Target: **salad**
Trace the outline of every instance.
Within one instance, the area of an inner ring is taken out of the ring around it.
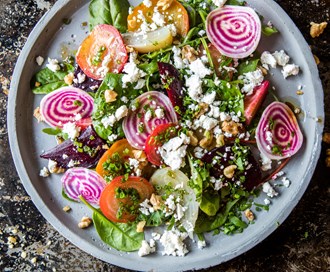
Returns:
[[[140,257],[154,252],[159,245],[164,255],[183,256],[190,252],[185,240],[196,240],[199,248],[207,246],[204,234],[209,233],[230,235],[241,232],[254,222],[256,211],[269,209],[270,199],[278,194],[268,181],[282,176],[283,186],[291,185],[282,169],[303,144],[303,137],[295,115],[299,112],[290,104],[279,101],[270,87],[270,71],[280,66],[284,79],[299,74],[299,67],[290,62],[290,57],[282,50],[272,52],[257,52],[261,36],[280,35],[271,22],[264,23],[261,15],[243,2],[232,0],[225,1],[217,0],[145,0],[134,8],[125,0],[92,0],[89,5],[89,32],[75,54],[62,60],[48,58],[48,63],[31,79],[32,91],[37,95],[44,95],[33,116],[50,126],[42,132],[55,136],[58,144],[39,155],[48,161],[48,166],[41,169],[40,175],[61,174],[62,197],[90,208],[95,229],[105,243],[120,251],[137,251]],[[263,203],[255,203],[255,198],[261,193],[268,194]],[[80,226],[87,227],[92,220],[86,217]],[[44,58],[37,57],[37,61],[41,66]],[[162,226],[162,233],[153,229]]]

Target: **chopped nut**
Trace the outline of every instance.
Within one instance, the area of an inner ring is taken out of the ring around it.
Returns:
[[[155,211],[161,209],[161,206],[163,202],[161,196],[159,195],[152,194],[150,200],[150,202],[153,206],[153,208]]]
[[[144,227],[146,223],[146,221],[142,221],[138,222],[136,229],[136,231],[141,233],[142,232],[144,231]]]
[[[209,135],[204,137],[202,140],[201,139],[199,143],[200,147],[201,147],[205,149],[209,147],[212,143],[213,139],[213,133],[209,133]]]
[[[320,63],[320,59],[315,55],[313,55],[315,61],[318,66]]]
[[[294,113],[296,114],[300,114],[301,113],[301,109],[297,107],[294,108]]]
[[[135,29],[137,27],[137,23],[136,18],[134,15],[133,18],[127,21],[128,25],[131,29]]]
[[[254,216],[253,212],[249,209],[246,209],[244,213],[246,217],[249,221],[253,221],[254,220]]]
[[[324,30],[327,26],[327,22],[323,22],[319,24],[313,22],[309,23],[311,24],[310,33],[311,37],[314,38],[320,36],[323,32]]]
[[[157,4],[157,7],[161,7],[163,11],[167,10],[171,5],[173,1],[174,0],[159,0]]]
[[[127,46],[126,45],[126,49],[128,53],[130,53],[134,52],[134,48]]]
[[[71,209],[71,207],[67,205],[64,207],[63,208],[64,213],[65,212],[69,212]]]
[[[209,105],[203,102],[198,105],[199,107],[199,109],[194,115],[195,118],[198,118],[206,112],[207,112],[207,111],[209,107]]]
[[[188,131],[188,134],[187,132],[189,139],[190,137],[190,144],[193,146],[197,146],[198,144],[198,138],[194,135],[193,131]]]
[[[233,135],[231,136],[236,136],[240,133],[242,129],[242,125],[241,123],[237,123],[233,121],[225,121],[222,123],[222,127],[221,127],[223,131],[229,133]]]
[[[190,63],[196,60],[198,54],[196,50],[192,47],[189,45],[187,45],[183,47],[181,53],[183,59],[187,59]]]
[[[134,156],[134,158],[140,162],[148,160],[147,159],[146,153],[142,150],[133,150],[132,152]]]
[[[44,121],[44,119],[40,111],[40,107],[37,107],[34,111],[33,116],[36,118],[38,122],[40,122]]]
[[[298,95],[303,95],[305,93],[301,90],[297,90],[296,93]]]
[[[116,98],[118,95],[115,91],[111,90],[105,90],[104,94],[106,103],[108,103],[116,101]]]
[[[224,135],[222,134],[220,135],[218,135],[216,139],[216,147],[221,147],[225,145]]]
[[[92,224],[92,219],[88,217],[85,217],[85,216],[80,220],[82,221],[78,223],[78,227],[82,229],[87,228]]]
[[[262,66],[257,67],[261,70],[263,75],[266,76],[268,74],[268,70]]]
[[[64,77],[64,82],[68,85],[72,85],[73,83],[74,75],[72,72],[68,74]]]
[[[35,87],[40,87],[41,85],[41,83],[39,82],[35,82]]]
[[[233,177],[235,173],[235,169],[238,167],[235,165],[230,165],[226,167],[223,172],[225,176],[226,177],[230,179],[233,178]]]
[[[328,143],[326,144],[330,144],[330,133],[326,132],[328,133],[324,133],[323,136],[323,142]]]

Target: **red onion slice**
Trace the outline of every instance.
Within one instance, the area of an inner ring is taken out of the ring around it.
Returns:
[[[107,184],[103,178],[96,172],[82,167],[78,167],[76,168],[72,168],[68,170],[64,174],[61,179],[63,188],[67,196],[71,199],[75,201],[80,201],[79,196],[83,196],[85,200],[92,204],[99,205],[99,201],[101,193]]]
[[[277,160],[287,158],[295,154],[301,148],[303,141],[303,137],[296,118],[292,111],[285,103],[279,102],[273,102],[267,107],[263,113],[256,130],[256,141],[260,152],[270,159]]]
[[[207,35],[212,44],[220,51],[220,53],[226,56],[234,58],[245,58],[255,51],[259,43],[261,36],[261,25],[260,18],[252,8],[243,6],[232,6],[228,5],[221,8],[218,8],[209,13],[206,20],[206,29]]]
[[[123,121],[123,130],[127,139],[131,146],[138,149],[144,149],[146,140],[153,130],[158,126],[162,124],[172,123],[176,123],[178,122],[176,113],[169,98],[164,94],[160,92],[156,91],[151,91],[143,94],[138,97],[133,101],[132,105],[138,105],[136,111],[130,111]],[[156,112],[155,111],[161,109],[163,113],[163,117],[157,117]],[[149,110],[152,114],[150,120],[147,116]]]
[[[82,119],[90,118],[92,114],[93,108],[93,98],[87,93],[77,88],[71,87],[64,87],[50,93],[43,97],[40,103],[40,111],[46,123],[53,127],[57,127],[62,128],[65,123],[71,122],[75,122]]]

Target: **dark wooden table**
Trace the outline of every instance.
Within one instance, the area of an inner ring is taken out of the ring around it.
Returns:
[[[60,235],[42,216],[35,207],[26,193],[16,172],[10,153],[7,133],[6,114],[6,105],[11,77],[15,63],[28,35],[41,16],[54,4],[55,0],[0,0],[0,83],[2,87],[0,94],[0,271],[127,271],[96,259],[77,248]],[[276,231],[260,244],[248,252],[226,263],[206,271],[291,271],[295,272],[312,271],[330,271],[329,199],[330,169],[325,167],[325,150],[330,146],[323,143],[321,156],[311,183],[302,199],[288,218]],[[329,21],[330,5],[330,0],[277,0],[297,25],[310,45],[314,54],[320,59],[319,69],[325,95],[325,131],[330,133],[330,25],[320,37],[312,39],[309,34],[310,22],[318,22]],[[8,245],[8,239],[17,243],[12,246]]]

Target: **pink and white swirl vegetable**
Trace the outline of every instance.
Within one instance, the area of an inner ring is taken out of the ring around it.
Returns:
[[[79,119],[83,120],[84,119],[90,118],[93,110],[93,105],[94,99],[87,93],[77,88],[71,87],[63,87],[52,92],[43,97],[40,103],[40,111],[46,123],[53,127],[57,127],[62,128],[65,123],[71,122],[75,122]]]
[[[133,111],[130,111],[123,121],[123,130],[128,141],[134,148],[140,149],[144,149],[146,141],[148,137],[151,133],[158,125],[170,123],[176,123],[178,122],[176,113],[169,98],[164,94],[160,92],[156,91],[151,91],[142,94],[133,101],[132,105],[136,105],[137,108]]]
[[[80,194],[87,201],[91,204],[99,205],[99,201],[101,193],[107,184],[103,178],[96,172],[82,167],[78,167],[76,168],[72,168],[67,170],[61,179],[64,191],[69,198],[75,201],[80,201],[79,198]]]
[[[206,29],[207,35],[212,44],[220,51],[220,53],[226,56],[234,58],[245,58],[255,51],[259,43],[261,35],[261,23],[259,17],[252,8],[243,6],[232,6],[228,5],[221,8],[218,8],[209,13],[206,20]]]
[[[303,137],[296,118],[292,111],[285,103],[279,102],[273,102],[265,109],[260,120],[256,130],[256,141],[260,152],[270,159],[279,160],[292,156],[301,148],[303,141]]]

